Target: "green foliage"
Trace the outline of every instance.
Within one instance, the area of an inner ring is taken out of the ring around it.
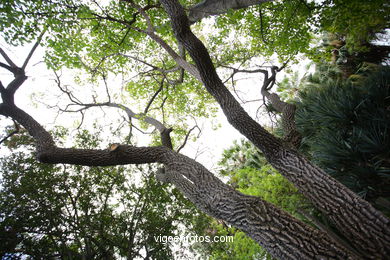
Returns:
[[[220,173],[230,178],[229,183],[245,194],[261,197],[263,199],[291,213],[296,215],[296,209],[299,207],[309,206],[302,195],[300,195],[295,187],[275,170],[266,160],[260,151],[252,144],[247,141],[241,140],[239,144],[236,140],[233,145],[224,151],[223,156],[219,164],[222,168]]]
[[[313,14],[311,10],[314,6],[314,3],[305,4],[301,1],[293,1],[282,2],[276,1],[265,3],[259,6],[229,12],[225,15],[217,16],[215,25],[218,30],[218,34],[214,34],[210,39],[213,44],[211,50],[218,49],[218,57],[223,60],[229,60],[225,57],[232,57],[231,60],[237,62],[240,56],[245,60],[244,56],[251,56],[260,54],[269,57],[276,53],[281,61],[286,61],[294,57],[298,53],[306,53],[313,36],[309,25]],[[234,47],[223,50],[219,50],[217,46],[220,45],[226,46],[228,44]],[[231,38],[233,29],[235,36]],[[239,35],[244,35],[247,37],[236,37]]]
[[[208,236],[212,242],[217,235],[219,239],[227,237],[232,240],[224,242],[200,243],[194,243],[191,248],[204,259],[216,260],[219,259],[231,260],[238,259],[273,259],[269,254],[254,241],[242,232],[234,228],[226,226],[225,224],[206,216],[205,215],[202,219],[204,223],[208,223],[200,231],[199,235]]]
[[[312,84],[312,88],[306,88],[300,95],[301,100],[296,116],[297,127],[304,137],[303,142],[303,149],[307,149],[314,161],[329,173],[368,200],[381,196],[385,196],[388,192],[388,185],[390,169],[389,159],[390,143],[389,135],[390,123],[389,104],[390,88],[390,72],[388,68],[384,68],[379,71],[372,73],[366,77],[362,75],[354,77],[350,80],[345,82],[329,80],[320,85]]]
[[[240,169],[248,167],[249,168],[260,169],[264,165],[268,163],[261,153],[254,145],[247,141],[241,140],[239,142],[235,140],[230,148],[224,150],[220,162],[218,163],[221,168],[220,173],[225,176],[231,175],[231,172]]]
[[[297,54],[301,53],[317,62],[330,57],[330,51],[318,47],[319,34],[324,32],[335,34],[346,41],[348,52],[352,53],[367,50],[366,43],[376,39],[376,34],[389,27],[390,6],[383,0],[365,1],[361,0],[347,1],[332,0],[319,2],[311,1],[289,0],[291,1],[273,1],[246,9],[229,12],[225,15],[221,15],[216,18],[216,26],[219,32],[209,37],[209,42],[212,53],[217,53],[217,60],[236,62],[244,60],[251,56],[260,54],[267,57],[277,54],[280,61],[284,61],[297,59]],[[217,46],[229,44],[232,48],[224,49]],[[245,38],[236,37],[245,34]]]
[[[1,158],[0,207],[0,256],[21,255],[39,259],[48,259],[58,255],[68,259],[91,258],[110,258],[118,256],[132,258],[142,255],[142,250],[147,250],[150,258],[159,259],[168,259],[173,257],[172,243],[159,243],[153,238],[162,235],[179,235],[179,225],[189,225],[198,214],[196,210],[182,196],[179,192],[157,182],[154,177],[155,167],[91,167],[39,164],[31,152],[21,149],[25,144],[19,144],[18,151],[9,156]],[[86,131],[80,131],[75,138],[75,143],[81,148],[94,148],[101,141],[97,136]],[[65,134],[64,129],[58,129],[56,133]],[[23,139],[15,137],[16,141]]]
[[[389,28],[390,14],[390,7],[387,1],[379,0],[363,1],[365,0],[350,0],[346,1],[342,0],[327,0],[329,1],[324,1],[320,8],[321,15],[320,22],[322,30],[332,33],[345,36],[345,40],[348,48],[351,51],[363,50],[364,44],[374,39],[375,39],[375,33],[380,33],[384,28]]]
[[[294,215],[299,218],[303,217],[296,211],[299,209],[311,209],[312,207],[297,190],[293,185],[282,176],[266,161],[264,157],[253,144],[242,140],[238,142],[236,140],[231,147],[225,150],[219,163],[221,167],[220,173],[224,176],[229,177],[229,183],[243,193],[248,195],[257,196]],[[201,245],[195,245],[195,250],[204,255],[209,255],[211,259],[273,259],[260,246],[242,232],[233,228],[227,226],[219,221],[208,220],[209,226],[203,228],[206,235],[222,236],[229,235],[234,235],[234,241],[227,243],[220,243]]]

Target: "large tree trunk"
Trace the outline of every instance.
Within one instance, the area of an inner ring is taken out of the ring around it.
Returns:
[[[26,78],[24,71],[25,66],[18,68],[11,61],[9,66],[2,66],[14,73],[15,79],[6,88],[0,83],[0,90],[3,102],[0,106],[0,114],[14,119],[26,128],[36,141],[37,157],[40,161],[48,163],[63,163],[93,166],[103,166],[124,164],[161,163],[165,165],[165,171],[160,172],[157,177],[161,180],[173,183],[198,207],[210,215],[221,219],[243,230],[276,257],[284,259],[359,259],[359,257],[350,252],[321,231],[313,229],[270,204],[258,198],[241,194],[222,182],[202,166],[193,160],[177,153],[166,147],[137,147],[126,145],[119,145],[112,149],[99,150],[87,149],[57,148],[49,133],[34,119],[14,104],[14,94]],[[171,18],[173,30],[179,40],[187,50],[197,65],[202,82],[219,103],[230,123],[264,152],[269,162],[298,187],[303,194],[313,201],[316,206],[328,215],[343,234],[356,247],[364,251],[364,258],[385,259],[390,253],[390,241],[389,220],[367,203],[304,158],[282,140],[275,137],[264,129],[247,114],[223,84],[216,73],[208,53],[203,44],[191,32],[188,19],[177,0],[161,0]]]
[[[289,180],[308,198],[312,201],[314,205],[326,214],[343,234],[356,248],[360,248],[365,253],[365,257],[373,259],[384,259],[390,255],[390,221],[383,214],[375,209],[367,202],[359,197],[350,190],[329,176],[323,171],[311,163],[288,145],[268,132],[248,115],[223,84],[216,72],[208,52],[201,41],[191,32],[188,19],[183,9],[176,0],[161,0],[167,12],[171,18],[172,26],[177,38],[184,46],[196,64],[205,86],[208,92],[213,95],[223,110],[229,122],[263,152],[270,163]]]
[[[271,204],[259,198],[242,194],[225,184],[197,162],[164,146],[156,147],[137,147],[126,145],[120,145],[114,149],[99,150],[93,149],[60,148],[56,147],[50,134],[36,121],[30,116],[12,103],[4,104],[0,105],[0,114],[13,118],[26,128],[36,141],[37,155],[40,161],[48,163],[62,163],[93,166],[104,166],[124,164],[136,164],[157,162],[165,165],[165,169],[156,176],[159,180],[172,183],[189,199],[200,209],[211,216],[221,219],[245,232],[273,255],[282,259],[359,259],[359,257],[334,241],[326,234],[309,226],[277,208]]]

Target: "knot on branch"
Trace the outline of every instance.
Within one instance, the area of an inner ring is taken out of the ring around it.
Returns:
[[[118,143],[112,143],[114,144],[110,144],[108,148],[108,151],[111,152],[118,151],[120,146],[120,144]]]
[[[161,167],[163,168],[159,168],[156,172],[155,176],[157,180],[163,183],[170,183],[170,178],[169,174],[166,170],[165,167]]]
[[[39,162],[44,163],[52,163],[52,153],[53,155],[52,151],[48,150],[43,150],[45,151],[41,151],[37,152],[36,158]],[[42,150],[41,148],[40,150]]]

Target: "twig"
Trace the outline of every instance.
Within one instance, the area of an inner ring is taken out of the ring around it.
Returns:
[[[16,134],[19,133],[20,129],[20,128],[16,121],[14,120],[13,120],[15,128],[15,130],[11,132],[5,137],[1,140],[0,139],[0,144],[4,142],[11,137]]]
[[[198,126],[197,125],[193,127],[187,132],[187,133],[185,137],[184,142],[183,141],[182,145],[175,151],[179,153],[185,146],[192,131],[196,128],[198,128],[199,130],[200,132],[200,130]]]
[[[160,84],[160,87],[159,88],[154,94],[148,103],[144,111],[144,113],[145,115],[148,111],[151,105],[157,96],[163,89],[164,83],[164,79],[163,79]]]

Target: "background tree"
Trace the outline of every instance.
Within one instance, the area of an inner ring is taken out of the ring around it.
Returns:
[[[389,72],[387,68],[377,69],[366,76],[362,73],[346,82],[337,82],[330,79],[321,81],[322,84],[313,84],[300,94],[300,103],[298,103],[297,120],[297,125],[304,137],[302,149],[306,149],[315,162],[340,181],[363,197],[372,202],[379,198],[388,198],[389,192],[387,188],[389,168],[388,161],[389,142],[387,133],[389,126],[388,98],[389,94]]]
[[[173,236],[181,234],[181,225],[188,225],[200,214],[182,196],[179,192],[157,182],[154,177],[155,166],[135,167],[87,167],[63,165],[53,165],[38,163],[34,158],[31,140],[26,133],[6,141],[8,147],[12,147],[14,153],[1,159],[0,216],[1,240],[0,255],[5,258],[64,258],[68,259],[79,258],[110,259],[121,257],[129,259],[171,259],[176,254],[184,254],[175,250],[171,241],[163,243],[155,239],[160,235]],[[96,133],[93,134],[81,129],[75,139],[75,145],[86,148],[96,147],[101,141]],[[69,133],[66,129],[58,128],[54,135],[61,143]],[[189,245],[181,244],[182,249]],[[179,241],[174,246],[178,247]]]

